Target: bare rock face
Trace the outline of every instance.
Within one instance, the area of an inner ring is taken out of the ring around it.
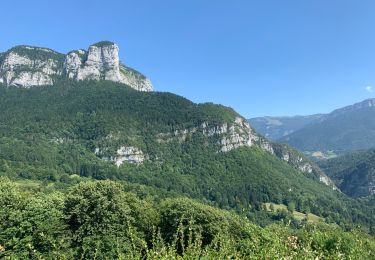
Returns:
[[[252,146],[257,139],[257,137],[255,133],[247,122],[241,118],[237,117],[233,124],[229,125],[225,124],[220,127],[214,130],[214,134],[223,136],[220,139],[219,143],[221,147],[220,152],[227,152],[234,149],[238,148],[242,146]]]
[[[66,57],[64,64],[64,72],[69,78],[77,80],[106,80],[123,83],[139,91],[152,91],[153,89],[152,85],[149,79],[148,79],[138,72],[127,67],[121,64],[119,58],[119,49],[116,44],[108,42],[102,42],[90,46],[87,52],[81,50],[70,52]]]
[[[20,72],[18,76],[13,78],[11,82],[12,82],[12,85],[17,86],[22,86],[28,88],[34,86],[48,85],[52,85],[53,83],[52,78],[47,75],[41,72],[31,72],[23,71],[25,72]]]
[[[140,73],[120,63],[119,56],[119,49],[117,45],[111,42],[101,42],[90,46],[88,51],[82,50],[78,50],[70,52],[66,55],[61,54],[49,49],[27,46],[19,46],[11,49],[4,53],[0,53],[0,82],[9,86],[28,87],[46,85],[53,85],[56,80],[62,78],[67,78],[78,81],[85,80],[106,80],[123,83],[139,91],[152,91],[153,89],[150,80]]]
[[[98,80],[103,79],[112,81],[121,82],[120,71],[120,66],[118,54],[118,46],[114,44],[107,44],[109,45],[99,46],[93,45],[89,47],[88,53],[83,53],[83,57],[80,53],[73,52],[67,55],[67,57],[64,63],[64,67],[70,78],[74,78],[78,80],[87,80],[85,79]],[[86,60],[83,59],[87,56]]]
[[[97,147],[94,151],[94,154],[106,161],[111,161],[115,163],[117,167],[120,167],[123,163],[127,163],[140,165],[141,164],[146,160],[148,159],[148,155],[138,148],[133,146],[122,146],[117,149],[117,150],[115,155],[113,155],[107,156],[103,155],[103,150],[104,152],[108,149],[107,148],[101,149]]]
[[[61,71],[59,71],[59,60],[54,58],[55,54],[52,50],[41,48],[25,46],[23,47],[17,47],[13,48],[6,53],[2,55],[3,57],[0,61],[0,82],[9,86],[32,87],[30,86],[53,85],[52,75],[61,75]],[[28,54],[32,52],[38,53],[40,57],[32,57]]]
[[[85,51],[81,50],[76,50],[78,51],[73,51],[67,54],[64,62],[64,66],[65,72],[68,77],[68,78],[73,79],[76,77],[78,72],[82,66],[82,59],[86,53]]]
[[[142,151],[136,147],[128,146],[122,146],[117,150],[117,154],[114,160],[117,167],[121,166],[124,162],[126,162],[134,164],[139,164],[144,163],[142,162],[146,160],[146,157]]]

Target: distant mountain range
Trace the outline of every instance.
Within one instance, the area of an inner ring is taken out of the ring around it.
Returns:
[[[296,131],[308,125],[318,121],[325,115],[319,114],[307,116],[275,117],[271,116],[259,117],[249,119],[249,121],[256,130],[261,133],[267,138],[275,141]]]
[[[282,143],[286,143],[304,152],[312,154],[316,156],[324,156],[327,152],[331,152],[339,154],[347,152],[365,149],[369,149],[375,147],[375,99],[368,99],[350,106],[335,110],[328,114],[323,114],[308,116],[286,117],[274,117],[252,118],[249,121],[256,130],[267,137]]]

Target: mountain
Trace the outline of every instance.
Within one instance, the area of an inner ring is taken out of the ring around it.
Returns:
[[[152,91],[153,88],[150,80],[140,73],[120,63],[119,58],[119,49],[117,45],[108,41],[103,41],[90,46],[88,50],[78,50],[72,51],[65,55],[50,49],[24,45],[14,47],[3,53],[0,53],[0,82],[8,86],[30,87],[34,86],[51,85],[55,84],[58,80],[69,79],[77,81],[86,80],[106,80],[123,83],[135,89],[145,91]]]
[[[168,93],[146,93],[132,90],[124,85],[107,81],[83,81],[74,83],[70,82],[60,82],[54,86],[34,87],[29,89],[1,87],[0,108],[2,109],[0,135],[1,158],[10,162],[21,171],[25,165],[41,167],[45,164],[56,170],[55,175],[63,173],[100,176],[92,167],[97,164],[108,167],[105,178],[129,167],[134,171],[151,167],[155,172],[165,171],[164,167],[174,165],[170,174],[185,174],[176,178],[175,186],[191,172],[211,171],[210,167],[218,168],[219,172],[233,171],[224,165],[210,165],[217,160],[227,161],[229,154],[243,152],[260,160],[253,165],[243,162],[250,167],[261,166],[263,160],[270,160],[276,163],[274,173],[288,171],[299,173],[302,179],[306,178],[320,180],[334,188],[328,178],[312,163],[308,161],[305,157],[289,147],[272,143],[256,133],[244,119],[233,110],[225,107],[211,104],[195,104],[181,97]],[[25,176],[33,173],[21,172]],[[210,157],[213,161],[207,162]],[[252,148],[243,150],[239,148]]]
[[[255,130],[263,135],[267,138],[275,141],[282,137],[290,134],[308,125],[319,121],[323,116],[322,114],[315,114],[317,115],[303,116],[281,117],[275,117],[269,116],[263,117],[259,117],[248,119],[248,120]]]
[[[351,153],[335,158],[328,160],[323,160],[319,162],[320,167],[332,178],[341,191],[352,197],[361,197],[373,195],[375,194],[375,149],[370,149],[372,150]]]
[[[6,87],[0,88],[0,158],[0,174],[18,179],[53,182],[57,187],[76,183],[77,178],[111,179],[136,185],[145,185],[162,196],[186,196],[207,202],[218,207],[237,210],[260,209],[264,202],[285,203],[294,202],[299,211],[308,210],[317,215],[326,217],[332,221],[352,221],[344,213],[348,208],[363,211],[363,206],[342,196],[320,170],[299,153],[289,147],[271,143],[257,134],[240,115],[231,109],[213,104],[195,104],[181,97],[168,93],[136,91],[122,84],[108,81],[68,81],[49,86],[28,88]],[[369,223],[370,219],[362,219],[360,223]],[[326,182],[329,186],[324,185],[318,181]]]
[[[359,150],[368,149],[375,147],[375,99],[368,99],[358,103],[335,110],[328,114],[319,114],[308,116],[284,117],[262,117],[249,119],[249,121],[258,132],[280,143],[286,143],[311,156],[318,158],[328,158],[347,152]]]
[[[344,193],[352,197],[361,197],[373,195],[375,194],[375,159],[375,154],[374,150],[362,151],[363,150],[375,147],[375,99],[368,99],[356,104],[335,110],[328,114],[303,117],[292,117],[286,119],[294,119],[294,125],[282,118],[273,117],[256,118],[250,120],[255,127],[258,122],[258,130],[262,133],[266,135],[278,134],[283,131],[290,129],[298,123],[300,128],[293,130],[287,135],[280,137],[277,141],[283,143],[287,143],[315,157],[326,157],[330,154],[342,154],[344,155],[326,160],[317,161],[319,165],[323,170],[335,183],[338,188]]]
[[[239,212],[258,221],[264,221],[268,215],[261,212],[264,203],[291,204],[300,212],[310,212],[328,221],[350,226],[357,222],[369,228],[374,222],[369,207],[340,193],[330,179],[314,164],[297,151],[287,146],[271,142],[256,132],[245,119],[231,108],[209,103],[197,104],[175,94],[150,91],[140,91],[132,85],[107,78],[106,70],[100,71],[105,77],[79,79],[83,64],[71,78],[68,74],[52,74],[53,85],[36,86],[7,83],[0,86],[0,170],[0,174],[21,181],[46,183],[46,189],[52,185],[63,190],[80,181],[90,179],[100,180],[111,179],[136,189],[143,195],[145,190],[161,197],[189,197],[214,206]],[[40,50],[34,53],[28,49],[35,61],[43,61]],[[28,67],[22,67],[27,73],[31,73]]]
[[[287,136],[282,137],[277,141],[287,143],[302,151],[314,152],[319,151],[325,152],[330,150],[339,153],[370,148],[375,147],[375,99],[370,99],[336,110],[326,115],[318,122],[309,125]]]

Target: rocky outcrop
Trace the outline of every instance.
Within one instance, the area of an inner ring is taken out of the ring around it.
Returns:
[[[251,146],[257,139],[257,135],[253,131],[250,126],[246,121],[239,117],[236,117],[233,124],[224,124],[220,126],[208,128],[206,123],[203,127],[203,133],[209,136],[219,136],[218,144],[220,145],[220,152],[227,152],[242,146]]]
[[[130,146],[126,147],[127,146],[122,146],[117,150],[117,154],[114,160],[115,160],[115,164],[119,167],[120,166],[125,162],[136,164],[141,164],[146,158],[146,157],[143,152],[139,149],[135,147]]]
[[[20,47],[13,48],[3,55],[0,66],[0,82],[5,84],[14,86],[27,87],[53,84],[52,75],[61,75],[62,72],[58,69],[59,61],[52,58],[54,53],[47,49],[24,46],[25,50]],[[27,54],[33,51],[44,54],[42,59],[42,56],[34,58]]]
[[[207,137],[214,139],[219,148],[218,152],[228,152],[234,149],[245,146],[249,147],[255,145],[259,146],[262,149],[274,155],[273,144],[266,139],[259,135],[253,130],[248,122],[244,119],[240,117],[236,117],[233,123],[229,124],[227,123],[217,126],[210,126],[210,124],[206,122],[202,123],[199,127],[194,127],[189,129],[177,130],[172,133],[160,133],[157,138],[158,143],[168,142],[175,140],[182,142],[185,141],[188,136],[193,134],[197,132],[200,132]]]
[[[82,66],[83,66],[82,62],[84,58],[87,54],[86,51],[82,50],[76,50],[78,51],[73,51],[67,54],[64,63],[64,69],[67,77],[71,79],[77,78],[78,71],[80,71]]]
[[[152,91],[153,89],[150,80],[140,73],[120,63],[119,56],[119,49],[117,45],[111,42],[100,42],[89,47],[88,51],[82,50],[78,50],[70,52],[66,55],[61,54],[49,49],[27,46],[19,46],[11,49],[0,55],[0,82],[9,86],[28,87],[46,85],[53,85],[56,80],[63,78],[67,78],[78,81],[85,80],[107,80],[122,83],[140,91]]]
[[[199,131],[204,135],[208,137],[216,139],[216,143],[219,147],[219,152],[228,152],[231,150],[238,148],[242,146],[252,146],[254,142],[259,140],[258,136],[252,129],[247,121],[239,117],[238,116],[232,124],[225,123],[219,126],[211,126],[206,122],[202,123],[199,127],[190,128],[190,129],[177,130],[172,133],[162,133],[158,134],[157,140],[159,143],[168,142],[175,140],[182,142],[186,140],[187,136],[191,135]]]
[[[106,148],[102,149],[98,148],[95,148],[94,153],[99,157],[104,160],[109,161],[111,161],[115,163],[117,167],[119,167],[124,163],[138,164],[137,165],[144,163],[143,162],[148,159],[148,155],[143,153],[139,148],[131,146],[120,146],[122,147],[118,148],[115,155],[105,156],[104,154],[108,153],[107,149]]]
[[[121,65],[120,68],[120,82],[129,86],[130,86],[135,89],[141,91],[152,91],[153,87],[151,81],[143,75],[131,68]]]
[[[302,172],[310,175],[333,189],[337,189],[333,182],[321,171],[302,155],[294,150],[284,145],[280,145],[269,141],[265,138],[255,132],[247,121],[240,117],[236,117],[233,123],[229,124],[227,123],[217,126],[211,126],[206,121],[199,126],[188,129],[178,130],[171,133],[162,133],[158,134],[157,139],[158,143],[163,143],[173,141],[184,142],[187,138],[187,137],[199,132],[209,138],[212,138],[213,142],[218,146],[217,152],[221,152],[225,153],[240,147],[246,147],[256,146],[267,152],[276,156],[298,170]]]
[[[289,145],[282,144],[272,143],[273,150],[275,155],[282,160],[286,162],[290,165],[302,172],[310,175],[324,184],[330,187],[334,190],[338,190],[338,189],[332,180],[317,166],[305,157],[304,155],[288,146]]]

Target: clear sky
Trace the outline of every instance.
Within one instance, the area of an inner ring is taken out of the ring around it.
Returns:
[[[213,102],[233,107],[245,117],[268,115],[289,115],[328,112],[336,108],[354,103],[374,96],[375,86],[375,1],[357,0],[225,0],[136,0],[132,1],[110,0],[5,0],[0,2],[0,51],[4,51],[15,45],[24,44],[48,47],[64,53],[73,49],[86,48],[92,43],[102,40],[112,40],[120,46],[120,58],[126,64],[139,70],[151,79],[156,90],[172,92],[186,97],[196,102]]]

